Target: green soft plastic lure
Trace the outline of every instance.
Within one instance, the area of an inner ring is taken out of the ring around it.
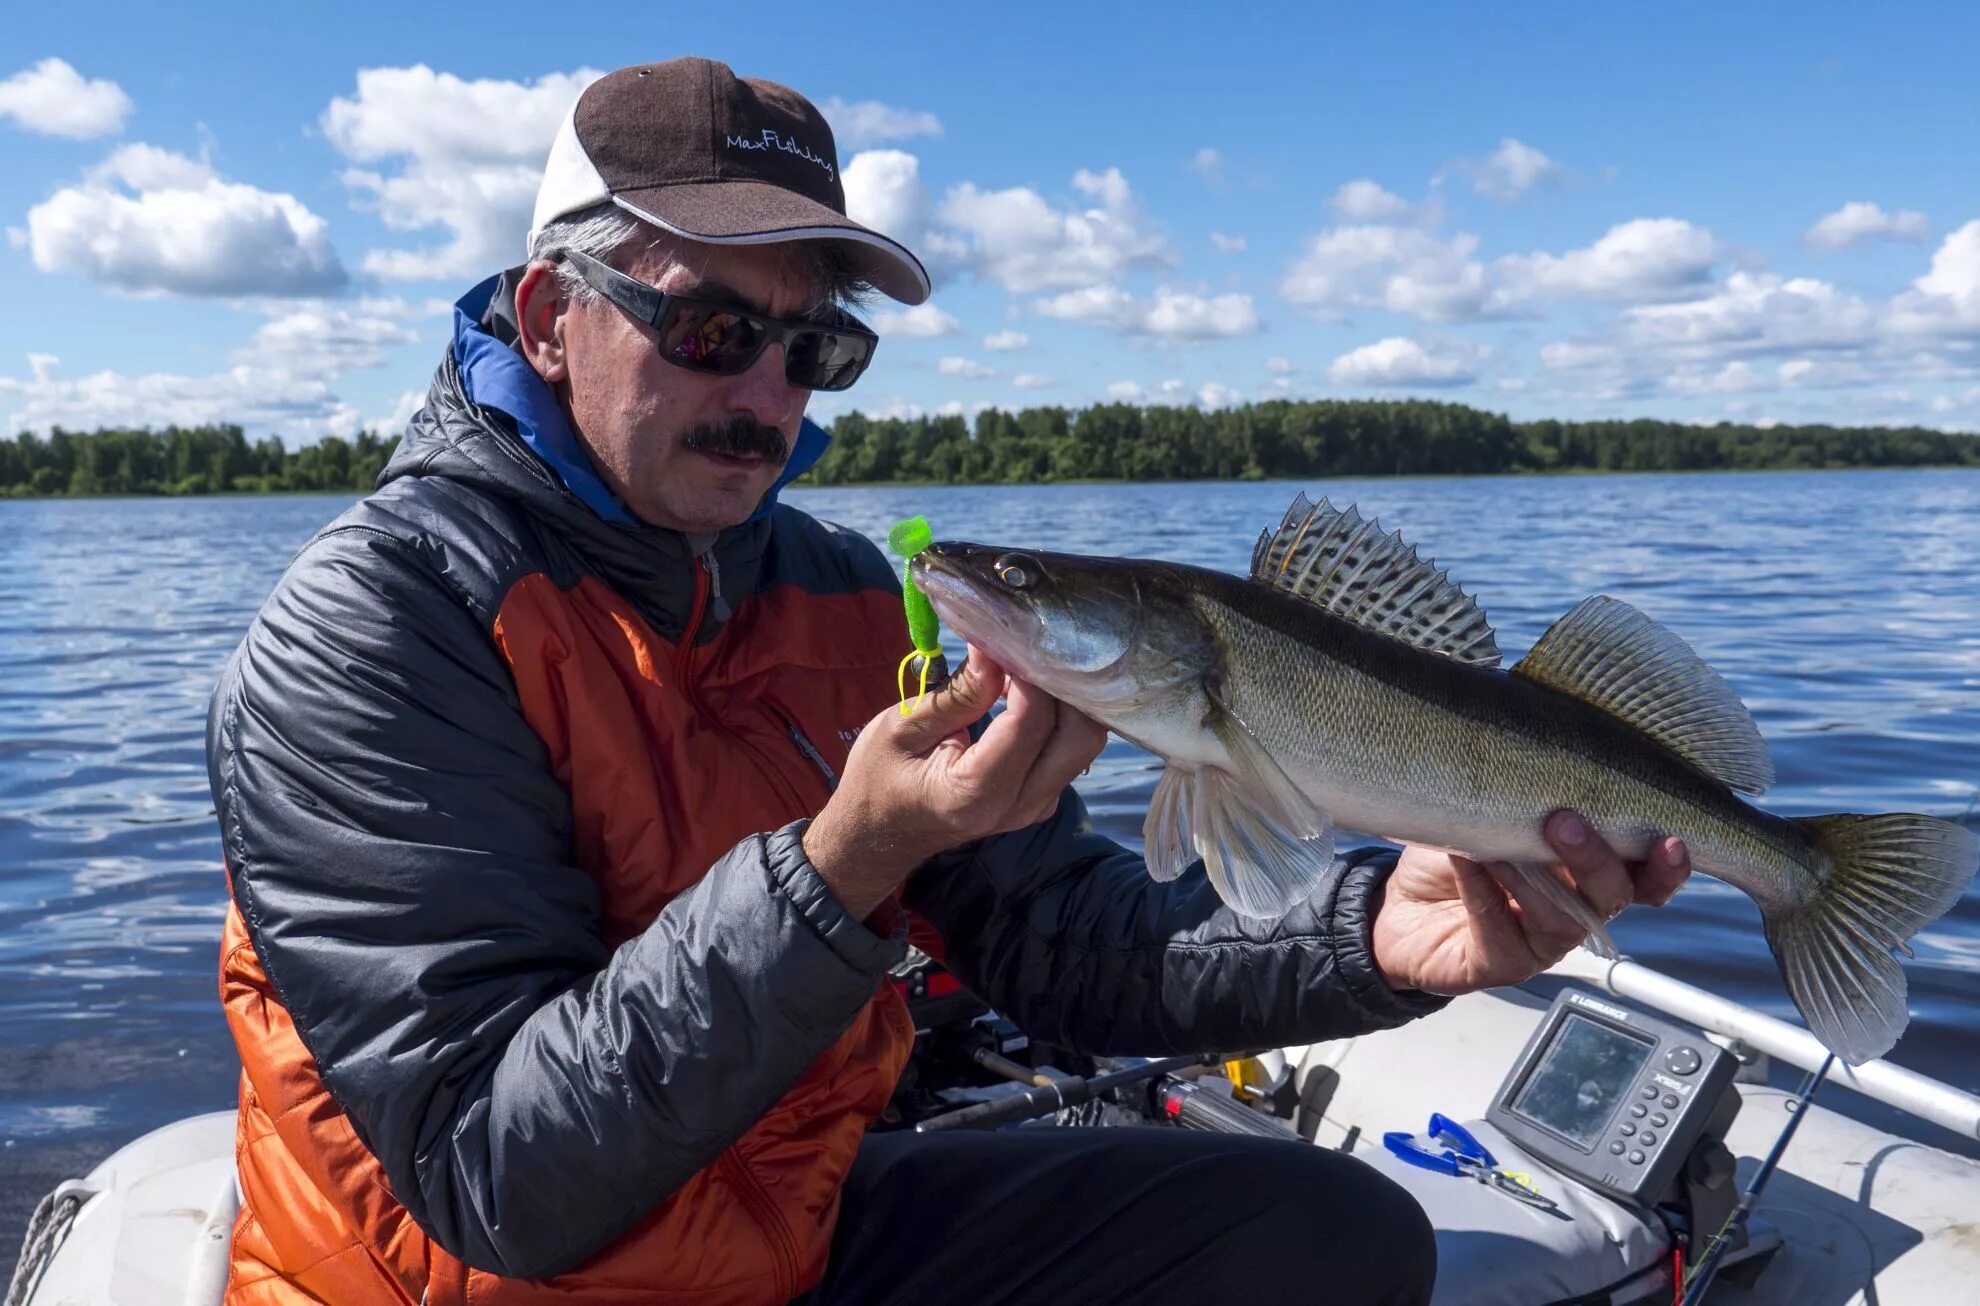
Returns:
[[[933,543],[932,531],[925,517],[915,516],[898,522],[888,531],[889,548],[903,559],[903,601],[913,649],[901,662],[897,675],[897,683],[901,697],[901,711],[905,716],[927,694],[930,672],[936,658],[941,654],[939,618],[926,595],[916,585],[910,568],[913,558]],[[910,665],[919,657],[920,663],[917,698],[912,703],[908,701],[907,689]]]

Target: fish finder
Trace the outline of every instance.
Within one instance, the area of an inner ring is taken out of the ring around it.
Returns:
[[[1560,992],[1494,1096],[1486,1118],[1533,1157],[1623,1202],[1649,1207],[1668,1199],[1682,1180],[1687,1159],[1701,1139],[1722,1137],[1738,1109],[1734,1058],[1698,1032],[1570,987]]]

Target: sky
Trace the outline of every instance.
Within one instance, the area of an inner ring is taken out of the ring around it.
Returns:
[[[813,398],[812,416],[895,415],[1105,402],[1221,406],[1273,398],[1436,397],[1530,418],[1901,424],[1980,432],[1980,103],[1971,78],[1980,14],[1972,5],[1688,4],[1181,6],[659,5],[25,5],[8,15],[0,75],[0,431],[229,421],[297,443],[403,424],[446,346],[451,302],[521,256],[538,173],[558,123],[589,79],[623,65],[698,53],[803,91],[833,120],[851,214],[910,244],[936,277],[928,306],[872,305],[881,351],[853,391]]]

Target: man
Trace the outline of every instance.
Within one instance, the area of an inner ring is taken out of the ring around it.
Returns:
[[[895,708],[894,668],[907,643],[895,571],[867,541],[776,504],[776,490],[818,458],[823,434],[802,420],[810,391],[855,380],[874,344],[839,308],[865,285],[913,305],[929,284],[908,250],[846,219],[830,129],[801,96],[696,59],[611,73],[580,97],[547,162],[527,264],[469,293],[425,403],[376,491],[305,547],[268,600],[222,679],[210,715],[209,756],[233,899],[222,959],[222,998],[243,1059],[231,1302],[785,1302],[1304,1299],[1322,1273],[1335,1301],[1423,1301],[1435,1256],[1421,1212],[1366,1166],[1320,1149],[1158,1130],[1044,1130],[994,1136],[866,1135],[903,1066],[913,1033],[887,974],[913,930],[964,982],[1037,1036],[1078,1050],[1159,1053],[1312,1041],[1396,1026],[1469,989],[1524,979],[1575,944],[1579,931],[1541,904],[1513,905],[1486,869],[1419,852],[1345,860],[1314,900],[1270,925],[1231,916],[1198,875],[1156,885],[1135,856],[1091,833],[1070,782],[1101,749],[1103,730],[977,657],[908,717]],[[1587,835],[1558,845],[1582,892],[1602,909],[1669,896],[1686,873],[1681,852],[1632,872]]]

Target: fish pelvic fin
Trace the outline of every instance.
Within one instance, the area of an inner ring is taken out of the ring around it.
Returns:
[[[1888,1053],[1908,1023],[1906,980],[1892,952],[1948,911],[1968,887],[1980,865],[1980,835],[1958,824],[1915,814],[1861,815],[1840,814],[1799,819],[1831,866],[1811,898],[1794,907],[1763,910],[1766,933],[1791,996],[1815,1036],[1847,1064],[1859,1065]]]
[[[1224,903],[1241,916],[1274,920],[1313,895],[1333,866],[1334,832],[1330,819],[1297,786],[1237,718],[1214,706],[1208,725],[1225,746],[1230,766],[1208,765],[1191,769],[1171,763],[1160,778],[1144,824],[1144,855],[1151,877],[1161,882],[1178,877],[1194,857],[1201,857],[1207,876]]]
[[[1421,649],[1472,664],[1497,667],[1501,660],[1492,628],[1476,601],[1394,532],[1384,533],[1375,520],[1362,518],[1353,504],[1337,510],[1325,499],[1315,506],[1303,493],[1296,498],[1278,529],[1261,534],[1254,551],[1249,578],[1307,601],[1336,616]]]
[[[1559,877],[1550,865],[1537,862],[1510,863],[1514,874],[1511,889],[1516,900],[1523,895],[1545,902],[1562,911],[1585,930],[1581,946],[1606,960],[1618,960],[1621,955],[1607,929],[1606,922],[1582,896]]]
[[[1775,775],[1765,742],[1750,714],[1728,683],[1677,636],[1623,601],[1598,595],[1586,600],[1552,626],[1511,672],[1596,706],[1666,747],[1698,769],[1736,790],[1757,795],[1769,788]]]

